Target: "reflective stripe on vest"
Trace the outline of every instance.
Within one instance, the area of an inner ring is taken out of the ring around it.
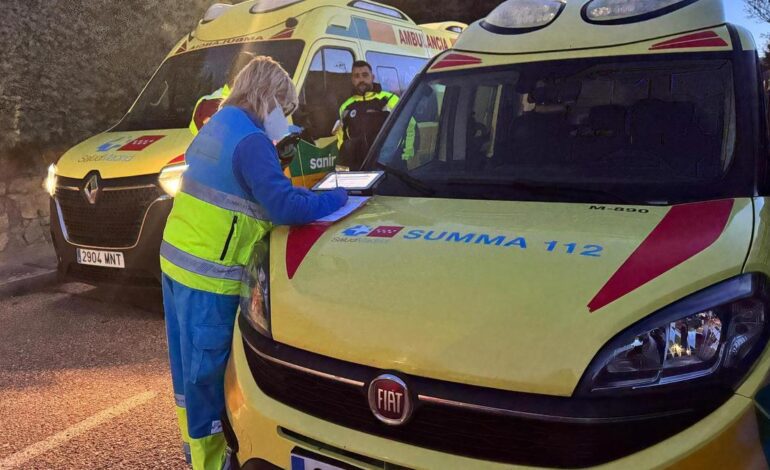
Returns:
[[[269,220],[266,211],[259,204],[241,198],[237,196],[225,193],[204,185],[195,181],[189,180],[183,178],[181,191],[199,199],[223,209],[241,213],[258,220]]]
[[[168,261],[179,267],[196,274],[223,280],[240,281],[242,278],[244,269],[243,266],[226,266],[194,256],[177,248],[163,240],[160,250],[160,255]]]

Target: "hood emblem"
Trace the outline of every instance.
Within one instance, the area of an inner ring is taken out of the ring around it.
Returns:
[[[412,414],[413,408],[412,402],[407,386],[403,380],[391,374],[385,374],[377,377],[370,383],[368,391],[368,399],[370,408],[375,417],[383,423],[393,426],[399,426],[404,424],[408,421]]]
[[[96,204],[98,196],[100,191],[98,174],[94,174],[89,178],[84,187],[83,190],[84,195],[88,202],[93,205]]]

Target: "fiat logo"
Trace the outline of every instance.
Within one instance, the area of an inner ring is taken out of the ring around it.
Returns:
[[[385,374],[377,377],[370,383],[368,391],[368,399],[370,408],[375,417],[385,424],[396,426],[404,424],[411,417],[412,411],[412,402],[406,385],[402,379],[390,374]]]

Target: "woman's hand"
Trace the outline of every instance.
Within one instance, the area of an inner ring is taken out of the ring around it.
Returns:
[[[347,203],[348,199],[348,195],[347,191],[343,188],[336,188],[330,192],[337,201],[339,201],[339,207],[343,207]]]

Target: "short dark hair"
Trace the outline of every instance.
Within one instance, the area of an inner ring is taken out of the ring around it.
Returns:
[[[363,60],[358,60],[353,63],[352,68],[359,68],[364,67],[368,68],[371,73],[373,70],[371,65],[367,62]]]

